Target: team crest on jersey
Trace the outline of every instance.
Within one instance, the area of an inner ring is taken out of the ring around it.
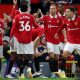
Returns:
[[[73,25],[78,26],[78,22],[77,21],[73,23],[75,24]]]

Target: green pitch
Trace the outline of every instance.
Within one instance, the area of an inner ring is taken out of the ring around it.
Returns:
[[[29,79],[32,80],[80,80],[80,79],[72,78],[68,78],[64,79],[60,78],[55,79],[53,78],[47,78],[43,79],[41,78],[38,78],[34,79]]]
[[[69,78],[63,79],[65,78],[61,79],[63,78],[39,78],[27,79],[29,78],[23,79],[10,79],[4,78],[0,78],[0,80],[80,80],[80,79],[76,78]]]

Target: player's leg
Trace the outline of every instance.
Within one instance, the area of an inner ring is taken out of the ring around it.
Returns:
[[[60,68],[62,72],[62,73],[61,77],[64,78],[66,77],[65,72],[66,58],[67,60],[68,55],[74,51],[74,45],[69,43],[66,43],[65,47],[63,51],[62,60],[60,67]]]
[[[16,63],[20,70],[20,78],[24,78],[24,72],[23,74],[24,64],[24,56],[23,58],[24,52],[24,45],[20,43],[18,43],[17,46],[17,52]]]
[[[24,65],[23,54],[17,54],[17,56],[16,63],[20,70],[20,72],[19,77],[20,75],[20,78],[23,73]]]
[[[39,61],[39,57],[35,58],[34,59],[34,63],[36,70],[36,72],[39,72],[40,71],[40,67],[39,64],[40,66]]]
[[[28,64],[28,70],[27,70],[30,76],[28,77],[32,78],[32,74],[34,73],[33,66],[33,55],[34,53],[33,42],[31,42],[29,43],[24,45],[24,53],[28,55],[29,59]]]
[[[65,48],[65,43],[64,42],[60,42],[59,45],[60,50],[60,54],[63,54],[64,46]]]
[[[51,76],[52,78],[56,77],[54,72],[56,72],[55,66],[55,62],[56,60],[54,58],[55,51],[54,46],[52,43],[48,42],[47,43],[47,47],[50,60],[49,59],[49,64],[51,72]],[[56,64],[57,64],[57,63],[56,62]]]

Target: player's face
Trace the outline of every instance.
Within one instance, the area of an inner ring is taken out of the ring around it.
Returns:
[[[63,11],[63,6],[62,5],[58,5],[58,10],[59,12]]]
[[[71,13],[70,9],[66,9],[66,16],[68,19],[71,15]]]
[[[34,14],[35,20],[38,24],[39,22],[38,13],[34,13],[33,16]]]
[[[50,14],[53,14],[51,15],[56,14],[56,12],[57,10],[55,5],[51,5],[50,8]]]
[[[38,18],[38,13],[35,13],[33,14],[35,18]]]

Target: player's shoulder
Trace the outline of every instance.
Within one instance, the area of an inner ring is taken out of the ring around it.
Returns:
[[[1,17],[0,20],[0,24],[4,24],[4,21]]]
[[[49,19],[51,17],[48,15],[44,15],[42,18],[45,20]]]
[[[77,19],[80,19],[80,16],[76,16]]]
[[[76,19],[76,21],[80,22],[80,16],[77,16]]]
[[[44,17],[48,17],[49,15],[50,14],[46,14],[45,16],[44,14]]]
[[[34,18],[35,17],[31,14],[27,13],[25,15],[31,19],[33,20]]]
[[[18,19],[27,18],[33,20],[34,18],[34,16],[30,14],[26,13],[20,13],[22,14],[17,14],[14,18],[14,19]]]
[[[19,18],[21,14],[18,14],[14,16],[14,19]]]
[[[31,14],[27,14],[29,15],[31,19],[35,17]]]

